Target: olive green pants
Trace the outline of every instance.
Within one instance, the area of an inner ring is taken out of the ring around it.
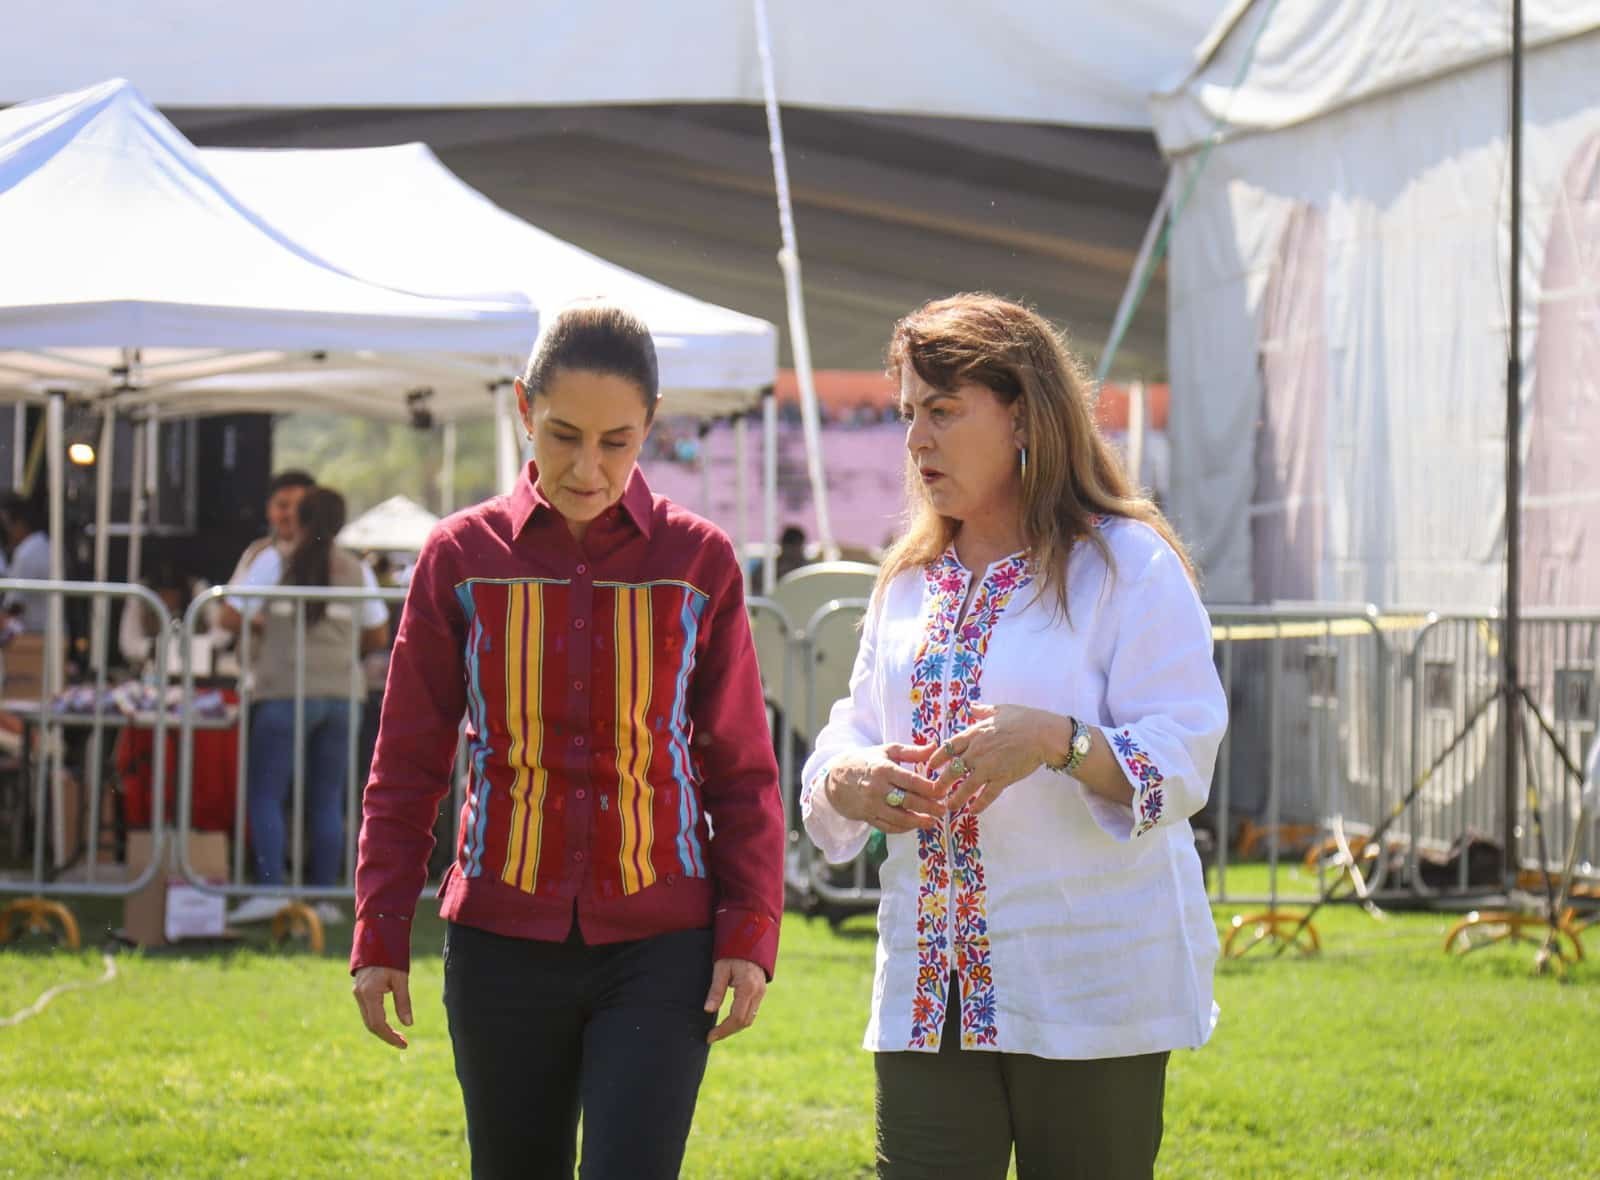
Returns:
[[[1005,1180],[1014,1147],[1019,1180],[1139,1180],[1152,1176],[1162,1134],[1164,1085],[1168,1053],[1093,1060],[1053,1060],[1022,1054],[959,1050],[959,1005],[952,1001],[939,1052],[881,1052],[876,1054],[877,1174],[880,1180],[932,1180],[949,1177],[964,1180]]]

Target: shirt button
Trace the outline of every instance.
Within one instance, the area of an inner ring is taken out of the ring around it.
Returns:
[[[579,800],[584,800],[586,797],[586,790],[581,788],[575,791],[575,797]]]
[[[573,621],[573,627],[578,630],[582,630],[586,625],[585,619],[580,617]]]
[[[581,863],[584,859],[584,853],[580,850],[572,852],[571,859],[576,863]]]
[[[588,568],[586,564],[581,563],[576,566],[576,573],[581,576],[586,574],[588,572]]]
[[[579,735],[573,739],[574,746],[581,748],[586,745],[586,737]]]
[[[573,680],[573,686],[574,690],[582,692],[585,684],[582,680]]]

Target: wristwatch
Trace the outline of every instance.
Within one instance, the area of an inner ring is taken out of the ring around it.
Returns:
[[[1092,749],[1092,739],[1090,727],[1074,717],[1070,719],[1073,727],[1067,755],[1061,763],[1046,763],[1047,768],[1059,773],[1071,775],[1075,773]]]

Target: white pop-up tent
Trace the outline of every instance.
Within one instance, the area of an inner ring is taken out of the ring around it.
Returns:
[[[339,545],[351,550],[385,552],[417,552],[438,520],[437,516],[406,496],[396,495],[376,505],[345,525],[336,538]]]
[[[662,413],[710,419],[742,414],[755,406],[778,374],[776,332],[771,323],[696,299],[579,249],[505,211],[462,182],[422,143],[368,149],[280,150],[202,149],[201,158],[241,201],[334,265],[380,282],[398,282],[408,274],[426,273],[432,290],[470,292],[511,288],[537,308],[544,323],[574,298],[602,294],[637,312],[651,328],[660,366]],[[205,377],[152,384],[141,396],[176,414],[248,409],[332,408],[400,421],[419,410],[446,422],[497,414],[498,425],[510,430],[504,369],[463,359],[450,368],[401,371],[372,366],[342,370],[325,363],[224,378]],[[515,477],[508,432],[497,447],[502,488]],[[769,489],[769,515],[775,519],[775,489]]]
[[[1504,591],[1509,162],[1509,13],[1499,0],[1465,0],[1447,5],[1373,4],[1352,0],[1281,0],[1242,5],[1215,34],[1206,57],[1186,83],[1154,101],[1155,127],[1180,197],[1171,234],[1170,319],[1174,515],[1206,567],[1208,596],[1217,601],[1324,600],[1495,608]],[[1526,15],[1522,269],[1524,528],[1522,598],[1527,605],[1593,605],[1600,582],[1600,290],[1600,9],[1591,0],[1527,0]]]
[[[137,388],[158,365],[214,373],[304,364],[315,354],[355,368],[378,357],[465,356],[516,358],[537,332],[537,312],[518,295],[444,297],[370,283],[329,264],[239,202],[205,167],[195,149],[126,82],[118,80],[0,112],[0,343],[0,395],[14,399],[47,397],[51,498],[52,574],[60,577],[62,414],[68,397],[103,398]],[[97,518],[108,520],[110,415],[102,431]],[[105,578],[106,528],[96,536],[96,577]]]

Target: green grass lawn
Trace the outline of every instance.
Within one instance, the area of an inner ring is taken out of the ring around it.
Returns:
[[[1450,919],[1440,915],[1394,915],[1381,923],[1348,908],[1318,917],[1324,952],[1315,960],[1257,954],[1219,968],[1220,1025],[1209,1047],[1172,1060],[1161,1174],[1168,1176],[1550,1177],[1600,1175],[1600,965],[1582,963],[1563,981],[1530,978],[1531,947],[1504,945],[1449,959],[1439,949]],[[396,1054],[364,1033],[349,993],[341,945],[320,956],[256,945],[223,952],[118,954],[114,983],[61,995],[41,1015],[0,1032],[0,1177],[439,1176],[467,1174],[463,1125],[439,996],[439,922],[419,919],[413,985],[417,1014],[409,1051]],[[859,1046],[871,975],[870,919],[852,920],[844,935],[791,916],[777,980],[755,1028],[714,1051],[684,1171],[690,1177],[857,1177],[871,1175],[871,1062]],[[0,950],[0,1018],[18,1011],[55,983],[101,975],[101,954],[25,945]],[[115,919],[111,909],[79,906],[86,939]]]

